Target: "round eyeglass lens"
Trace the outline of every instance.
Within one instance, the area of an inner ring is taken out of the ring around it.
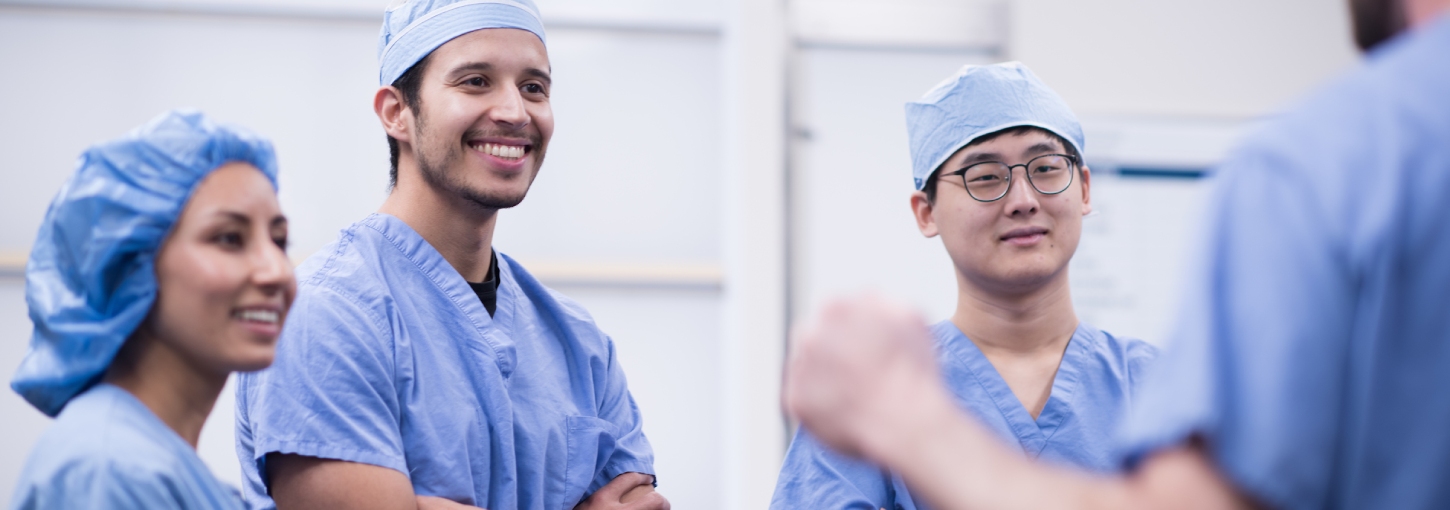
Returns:
[[[1048,155],[1035,158],[1027,164],[1027,175],[1034,188],[1042,194],[1056,194],[1065,191],[1072,181],[1072,162],[1067,158],[1060,155]]]
[[[993,201],[1003,196],[1007,192],[1011,169],[1003,163],[995,162],[985,162],[972,165],[963,171],[964,186],[973,198],[980,201]]]

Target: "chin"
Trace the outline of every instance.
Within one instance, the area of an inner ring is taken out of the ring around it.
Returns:
[[[1066,266],[1044,265],[1030,265],[1006,268],[998,272],[995,279],[1001,287],[1026,291],[1034,290],[1049,283],[1065,271]]]
[[[482,187],[476,187],[468,190],[465,196],[470,201],[480,206],[492,209],[506,209],[519,205],[524,199],[528,190],[526,186],[523,190],[479,189]]]
[[[275,343],[265,345],[253,343],[227,353],[224,363],[228,372],[252,372],[268,368],[273,362],[276,354]]]
[[[270,351],[264,355],[255,355],[236,360],[232,363],[229,371],[234,372],[254,372],[267,368],[273,363],[275,356],[274,352]]]

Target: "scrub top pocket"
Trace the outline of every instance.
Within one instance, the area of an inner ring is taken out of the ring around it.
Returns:
[[[600,472],[612,456],[616,448],[616,434],[614,425],[600,418],[589,416],[568,416],[567,421],[567,457],[565,483],[566,493],[564,510],[572,508],[588,494],[608,483],[607,474]]]

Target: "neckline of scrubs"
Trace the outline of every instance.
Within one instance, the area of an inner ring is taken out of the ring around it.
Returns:
[[[508,334],[514,324],[516,297],[523,291],[518,288],[506,255],[499,254],[499,283],[495,314],[489,314],[467,281],[432,245],[401,219],[384,213],[374,213],[361,222],[379,233],[392,244],[472,322],[490,356],[495,360],[506,378],[514,370],[513,348]]]
[[[1088,353],[1089,331],[1080,323],[1070,339],[1058,367],[1047,402],[1036,421],[981,350],[949,319],[937,325],[947,333],[942,348],[963,362],[979,385],[983,388],[1012,429],[1024,451],[1034,457],[1040,455],[1057,431],[1073,417],[1069,403],[1077,389],[1080,377],[1078,371]]]
[[[109,399],[116,404],[128,407],[132,412],[128,413],[142,422],[144,427],[165,432],[159,436],[155,435],[151,437],[164,437],[166,442],[173,448],[179,448],[196,454],[196,449],[168,425],[147,406],[128,390],[109,383],[101,382],[86,392],[97,392],[97,396],[113,395]]]

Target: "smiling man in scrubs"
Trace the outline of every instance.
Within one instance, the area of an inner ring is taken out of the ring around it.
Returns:
[[[1103,472],[1114,467],[1110,436],[1134,400],[1143,369],[1157,351],[1143,341],[1119,338],[1078,320],[1071,301],[1067,268],[1080,239],[1082,219],[1091,210],[1089,169],[1081,163],[1084,138],[1077,119],[1061,98],[1020,63],[966,67],[906,108],[916,190],[910,200],[921,234],[941,238],[954,266],[959,298],[953,316],[931,327],[941,374],[956,405],[978,417],[1012,452]],[[922,508],[899,478],[875,465],[845,457],[823,446],[803,428],[788,451],[771,506],[776,509]]]
[[[1115,448],[1125,471],[1121,476],[1100,476],[1028,462],[992,439],[991,424],[959,412],[937,374],[926,327],[909,312],[873,297],[836,302],[797,331],[787,377],[786,404],[821,441],[893,468],[917,493],[940,509],[1205,508],[1450,508],[1450,309],[1450,8],[1448,0],[1354,0],[1356,36],[1368,53],[1365,63],[1270,122],[1218,168],[1200,265],[1191,277],[1176,337],[1139,397]]]
[[[254,507],[363,509],[476,506],[499,510],[551,510],[576,508],[669,508],[653,488],[653,455],[612,343],[579,305],[543,286],[519,264],[492,248],[498,210],[520,204],[542,164],[553,129],[550,65],[538,11],[529,0],[413,0],[386,13],[380,44],[380,86],[373,104],[392,148],[394,188],[378,212],[357,222],[299,268],[299,293],[272,369],[241,380],[238,392],[238,448],[246,479],[245,494]]]

